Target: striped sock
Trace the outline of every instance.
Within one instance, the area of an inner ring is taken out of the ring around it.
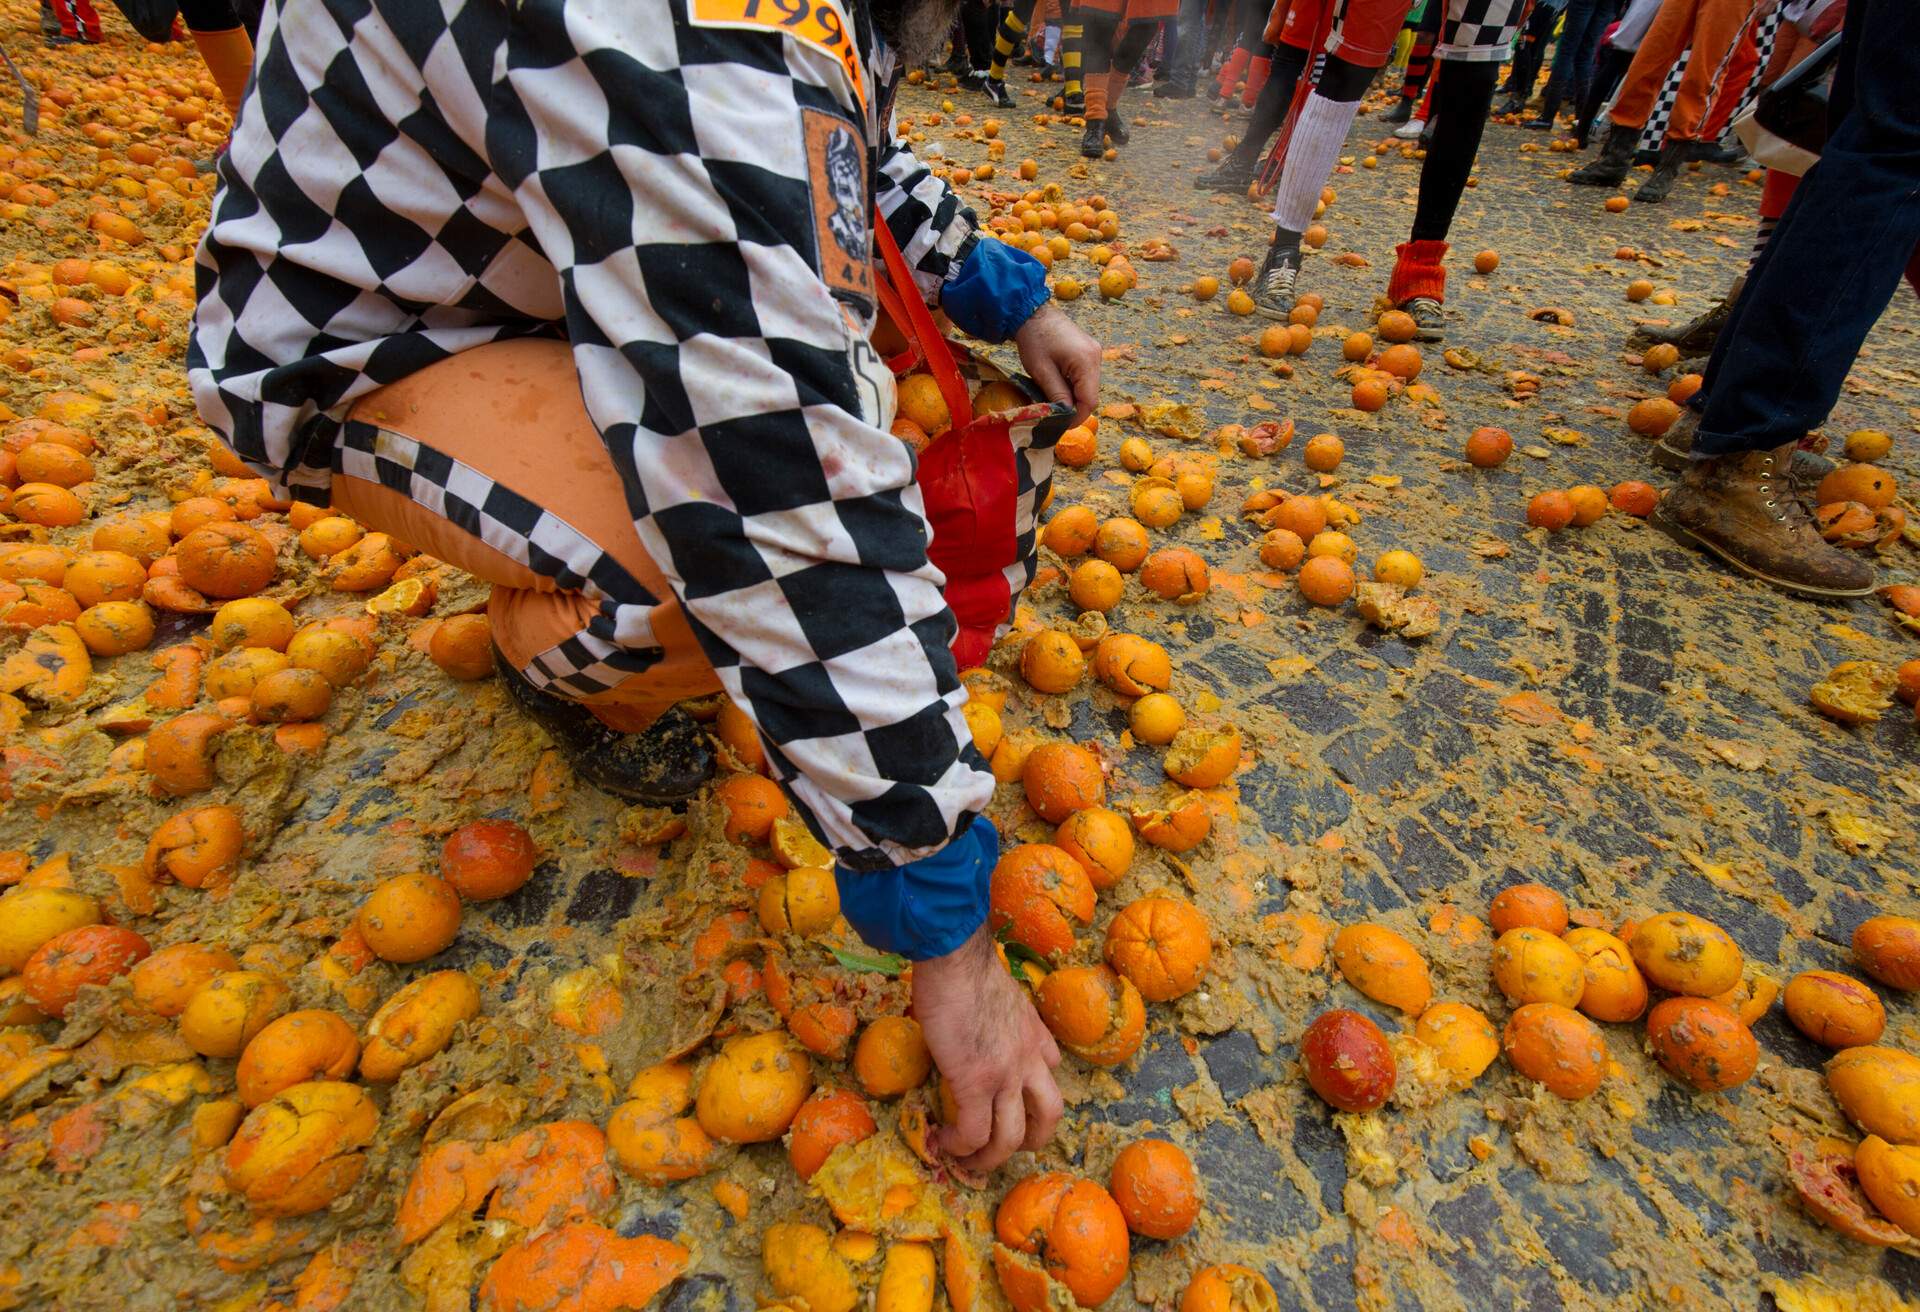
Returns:
[[[1314,210],[1358,110],[1358,101],[1332,101],[1316,92],[1307,98],[1289,141],[1285,163],[1272,214],[1279,227],[1292,232],[1303,232],[1312,221]]]
[[[1747,267],[1750,272],[1767,245],[1778,223],[1777,219],[1762,216],[1759,220]]]
[[[1065,96],[1071,99],[1081,97],[1083,93],[1081,78],[1082,46],[1084,27],[1077,23],[1063,25],[1063,44],[1062,61],[1065,77]]]
[[[1002,18],[996,35],[994,53],[989,72],[990,79],[997,82],[1004,82],[1008,62],[1027,30],[1026,23],[1010,9]]]

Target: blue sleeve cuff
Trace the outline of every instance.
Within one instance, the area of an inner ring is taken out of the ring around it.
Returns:
[[[946,282],[940,294],[940,306],[954,324],[977,339],[997,343],[1009,339],[1049,298],[1045,267],[1030,255],[994,239],[983,238],[978,240],[957,273]]]
[[[943,956],[955,951],[987,920],[991,872],[998,858],[998,831],[982,816],[939,852],[901,867],[873,873],[858,873],[836,865],[835,872],[843,915],[869,946],[918,961]]]

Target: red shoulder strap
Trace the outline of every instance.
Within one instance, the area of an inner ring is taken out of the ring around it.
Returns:
[[[938,384],[956,426],[963,424],[972,416],[972,404],[968,388],[955,363],[952,353],[923,301],[909,268],[883,216],[876,211],[874,217],[875,243],[883,258],[883,276],[875,279],[881,305],[908,338]]]

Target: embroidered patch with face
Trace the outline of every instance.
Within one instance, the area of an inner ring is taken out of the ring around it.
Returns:
[[[820,276],[830,289],[871,307],[874,299],[871,234],[872,208],[868,192],[868,155],[860,139],[845,119],[824,111],[805,109],[801,110],[809,165],[809,176]]]

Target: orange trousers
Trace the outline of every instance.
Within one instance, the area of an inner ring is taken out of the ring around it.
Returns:
[[[586,412],[570,347],[553,340],[515,340],[470,349],[368,395],[352,406],[332,482],[332,505],[369,529],[388,533],[493,585],[488,611],[495,643],[506,660],[548,691],[580,701],[613,729],[636,733],[679,701],[721,690],[672,590],[636,534],[619,475]]]
[[[1610,116],[1613,123],[1624,128],[1644,128],[1651,114],[1660,90],[1674,63],[1692,47],[1668,122],[1666,141],[1699,141],[1706,113],[1734,69],[1736,48],[1760,7],[1760,0],[1665,0],[1634,56]]]

